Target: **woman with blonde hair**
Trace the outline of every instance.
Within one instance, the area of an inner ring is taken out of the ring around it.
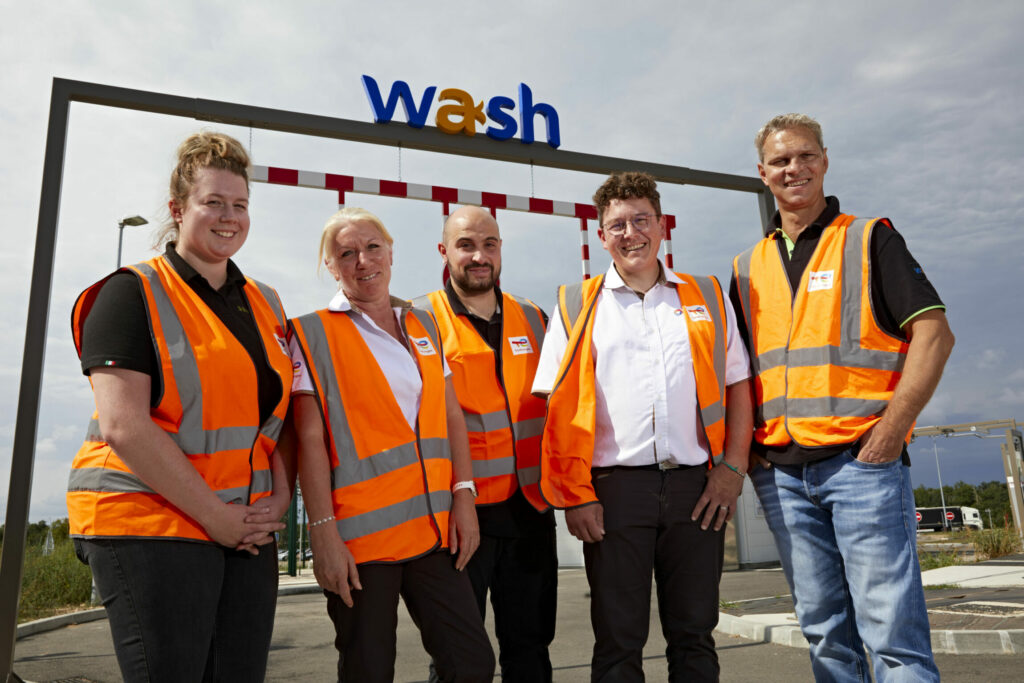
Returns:
[[[71,531],[80,558],[89,565],[108,616],[124,681],[260,681],[264,678],[276,604],[278,570],[274,534],[290,501],[295,469],[287,449],[276,447],[287,411],[292,370],[285,342],[287,320],[275,290],[243,275],[231,260],[245,242],[249,229],[248,155],[236,139],[206,131],[189,137],[180,146],[170,185],[170,222],[159,238],[167,249],[156,258],[120,269],[84,291],[75,304],[72,323],[76,348],[94,391],[96,411],[72,467],[67,497]]]
[[[292,390],[299,449],[299,475],[308,516],[316,579],[326,594],[328,612],[335,626],[339,681],[390,682],[394,676],[398,598],[402,596],[443,681],[492,681],[496,663],[464,568],[480,543],[466,425],[453,390],[434,317],[389,294],[394,241],[378,217],[360,208],[344,208],[329,219],[320,238],[320,259],[340,286],[327,308],[293,320],[292,353],[297,370]]]

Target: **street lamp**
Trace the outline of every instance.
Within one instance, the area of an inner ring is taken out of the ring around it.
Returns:
[[[121,263],[123,231],[125,226],[140,226],[145,225],[149,222],[141,216],[138,215],[124,218],[118,222],[119,235],[118,242],[117,263],[117,267],[119,270]]]

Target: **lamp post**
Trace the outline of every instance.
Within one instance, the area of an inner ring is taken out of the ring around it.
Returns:
[[[946,518],[946,508],[941,477],[941,470],[939,466],[939,460],[937,452],[936,443],[933,436],[933,450],[935,457],[938,477],[940,497],[942,509],[942,522],[944,530],[950,527]]]
[[[119,270],[121,264],[123,233],[124,226],[140,226],[148,224],[147,220],[141,216],[138,215],[124,218],[118,222],[119,235],[118,242],[117,263],[117,267]]]

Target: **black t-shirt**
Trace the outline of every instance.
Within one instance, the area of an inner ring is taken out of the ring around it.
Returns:
[[[142,287],[137,275],[130,271],[118,271],[104,283],[84,323],[80,356],[83,373],[88,375],[92,368],[103,366],[122,368],[144,373],[151,377],[151,406],[157,406],[162,396],[162,380],[155,342],[152,336]],[[228,261],[227,281],[217,291],[175,251],[173,243],[168,245],[164,255],[176,271],[246,349],[257,371],[259,411],[261,425],[271,415],[280,398],[282,390],[281,380],[269,364],[257,326],[244,291],[246,278],[232,261]]]
[[[509,499],[500,503],[485,505],[478,505],[476,509],[481,533],[489,536],[511,538],[519,537],[535,533],[554,524],[554,513],[550,510],[541,514],[527,501],[520,488]],[[465,316],[480,336],[494,351],[497,380],[502,387],[503,381],[500,370],[502,342],[503,314],[501,307],[502,294],[499,288],[495,287],[498,305],[494,314],[488,321],[470,312],[459,299],[449,279],[445,287],[446,295],[455,314]],[[541,311],[545,327],[547,323],[547,315]]]
[[[871,305],[879,326],[885,331],[901,339],[907,339],[901,327],[922,311],[933,308],[945,308],[935,289],[918,263],[910,253],[903,238],[886,220],[876,224],[872,230],[870,249]],[[781,217],[777,211],[766,236],[776,242],[794,295],[799,289],[800,281],[824,231],[841,212],[837,197],[829,196],[825,208],[816,220],[799,234],[790,255],[785,236],[781,233]],[[763,446],[755,441],[752,446],[755,452],[778,464],[798,464],[826,459],[850,448],[852,444],[807,448],[794,443],[778,448]],[[749,336],[734,276],[730,284],[730,298],[736,312],[738,327],[749,349]],[[905,447],[903,461],[909,464]]]

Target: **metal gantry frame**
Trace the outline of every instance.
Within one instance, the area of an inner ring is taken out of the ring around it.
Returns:
[[[1024,541],[1024,491],[1021,478],[1024,472],[1024,444],[1018,423],[1013,419],[1007,420],[995,420],[949,425],[919,427],[913,430],[913,438],[926,437],[950,437],[973,436],[983,438],[1005,438],[1004,443],[1000,444],[1009,496],[1017,535]]]
[[[383,125],[318,115],[55,78],[52,85],[42,183],[13,449],[3,549],[0,558],[0,671],[4,680],[20,681],[12,669],[24,547],[28,518],[43,369],[68,121],[71,102],[77,102],[267,130],[547,167],[564,170],[605,174],[618,171],[646,171],[662,182],[755,193],[761,224],[765,228],[774,210],[773,198],[759,178],[696,170],[685,167],[552,149],[544,144],[525,145],[514,141],[497,142],[485,136],[450,135],[430,126],[418,129],[399,124]]]

